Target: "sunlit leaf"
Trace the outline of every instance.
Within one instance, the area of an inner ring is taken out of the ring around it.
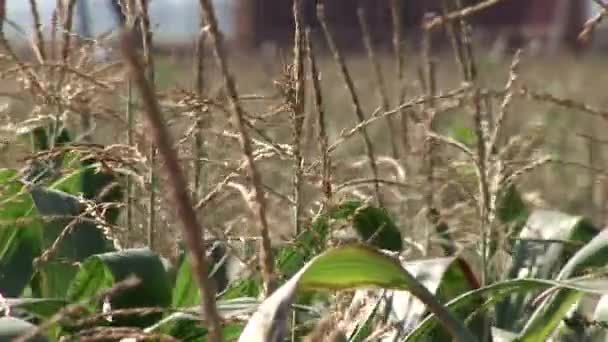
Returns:
[[[238,341],[270,342],[281,341],[286,335],[287,322],[290,316],[290,307],[298,291],[315,289],[326,290],[354,289],[365,287],[378,287],[411,291],[427,305],[430,311],[438,313],[443,323],[456,335],[462,340],[475,341],[475,337],[438,302],[432,294],[409,273],[400,264],[396,259],[364,245],[348,245],[331,249],[316,257],[304,266],[301,270],[266,299],[249,321]]]

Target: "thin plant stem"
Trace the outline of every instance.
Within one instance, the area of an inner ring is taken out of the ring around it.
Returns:
[[[480,7],[474,9],[470,7],[464,8],[461,0],[455,0],[459,15],[452,16],[447,13],[446,18],[452,18],[458,21],[459,35],[462,43],[459,47],[463,72],[463,78],[465,82],[473,86],[473,97],[474,111],[473,115],[474,129],[477,140],[477,161],[479,196],[478,204],[480,217],[481,259],[481,286],[487,285],[489,281],[490,265],[490,247],[489,240],[493,238],[492,221],[494,203],[492,203],[488,173],[488,149],[491,138],[488,125],[488,114],[483,112],[481,91],[478,83],[478,73],[473,48],[471,27],[466,19],[469,14],[484,8],[483,6],[491,3],[495,3],[499,1],[490,1],[482,2]],[[482,341],[486,341],[489,335],[489,322],[484,320],[482,335]],[[426,27],[433,27],[431,23]]]
[[[199,192],[206,192],[201,188],[205,183],[203,165],[201,161],[206,157],[206,152],[205,141],[203,136],[204,120],[203,115],[205,114],[202,110],[197,113],[196,124],[195,130],[196,129],[193,149],[195,157],[193,164],[193,193],[195,198],[199,198]],[[201,9],[200,18],[200,31],[197,40],[196,48],[195,71],[195,91],[200,101],[203,97],[204,93],[205,80],[204,75],[204,47],[205,39],[204,22],[202,10]]]
[[[69,64],[69,60],[72,44],[72,35],[71,30],[72,28],[74,11],[76,0],[68,0],[67,5],[63,14],[63,26],[62,45],[60,51],[62,65],[66,66]],[[57,137],[60,131],[62,125],[59,121],[59,119],[56,115],[51,125],[49,146],[53,148]],[[55,89],[57,96],[61,97],[61,92],[67,75],[66,68],[60,68],[59,74]],[[56,108],[56,113],[58,114],[63,112],[63,107],[59,101],[57,101]]]
[[[35,37],[35,41],[36,53],[39,59],[42,64],[46,59],[46,53],[44,45],[44,38],[42,32],[42,26],[40,18],[39,10],[38,9],[37,0],[30,0],[30,9],[32,16],[34,25]]]
[[[518,73],[521,56],[521,50],[518,50],[515,54],[510,67],[509,78],[504,88],[505,94],[501,103],[499,112],[496,118],[488,146],[488,155],[491,155],[496,149],[506,115],[512,102],[514,91],[515,82],[518,80]]]
[[[487,9],[495,5],[500,2],[506,0],[487,0],[475,4],[471,6],[458,9],[458,10],[451,12],[441,16],[438,16],[424,24],[424,29],[434,29],[446,23],[451,21],[462,20],[477,13]]]
[[[302,131],[304,119],[305,90],[304,85],[304,65],[303,61],[304,55],[304,36],[301,12],[302,0],[293,0],[293,13],[295,26],[294,33],[294,58],[292,76],[294,84],[294,93],[292,107],[293,137],[293,143],[292,141],[294,159],[293,172],[293,192],[294,208],[293,219],[296,235],[300,235],[301,229],[302,193],[302,165],[303,161],[302,150]]]
[[[138,0],[139,11],[140,15],[140,27],[142,36],[143,48],[143,53],[146,72],[146,76],[154,92],[155,90],[155,77],[152,44],[152,33],[150,25],[150,21],[148,7],[148,0]],[[149,187],[147,233],[147,243],[150,249],[154,250],[155,246],[156,216],[156,183],[157,183],[155,170],[156,166],[156,159],[157,149],[152,142],[149,148],[148,156],[150,164],[149,171]]]
[[[424,96],[413,98],[386,112],[382,113],[377,113],[369,117],[369,118],[350,129],[345,130],[341,133],[339,138],[328,147],[328,152],[331,153],[366,126],[370,125],[375,122],[378,121],[386,116],[392,116],[399,115],[403,109],[414,109],[416,106],[423,105],[439,100],[445,100],[450,99],[455,100],[464,97],[467,93],[467,87],[460,87],[443,94],[441,94],[430,98],[425,94]],[[435,111],[443,111],[457,108],[462,106],[461,104],[457,103],[442,107]]]
[[[74,9],[77,0],[68,0],[68,4],[65,10],[63,17],[63,28],[62,45],[60,50],[61,62],[64,65],[68,66],[68,60],[70,56],[72,37],[71,29],[72,29]],[[62,87],[66,76],[65,69],[61,69],[57,86],[58,92]]]
[[[133,87],[131,79],[129,78],[126,85],[127,96],[125,109],[127,124],[127,142],[128,146],[134,146],[134,113],[133,106],[134,102],[132,89]],[[126,212],[126,222],[127,232],[133,232],[133,209],[134,182],[131,175],[126,175],[126,192],[125,196]]]
[[[402,38],[402,1],[398,0],[391,0],[391,13],[393,33],[392,37],[393,51],[395,59],[395,69],[397,80],[397,85],[398,95],[397,99],[398,103],[404,103],[406,92],[404,69],[404,56]],[[405,158],[410,151],[409,130],[409,112],[405,110],[401,110],[400,114],[401,126],[401,137],[403,152],[402,157]]]
[[[264,289],[264,295],[267,297],[273,292],[276,286],[274,271],[274,260],[272,251],[267,218],[267,205],[261,175],[256,166],[251,142],[247,128],[247,120],[245,116],[245,112],[240,103],[234,80],[229,68],[227,58],[213,5],[211,0],[200,0],[200,4],[203,11],[204,19],[208,26],[211,43],[217,65],[223,77],[224,88],[227,94],[234,120],[239,133],[239,140],[243,154],[247,161],[247,165],[249,174],[253,188],[253,200],[251,204],[253,210],[257,217],[261,236],[260,260]]]
[[[307,27],[306,34],[306,47],[312,82],[312,91],[315,108],[317,116],[317,121],[319,129],[318,136],[320,142],[319,147],[319,151],[321,155],[322,173],[322,181],[321,186],[325,199],[326,203],[330,202],[332,197],[331,168],[331,161],[329,147],[329,141],[327,133],[327,126],[324,107],[319,73],[310,35],[310,29]]]
[[[126,87],[126,98],[125,113],[127,125],[127,145],[133,147],[135,142],[134,139],[135,133],[134,129],[135,121],[134,109],[135,101],[133,91],[133,83],[131,78],[127,74]],[[125,200],[126,212],[125,217],[127,233],[130,241],[134,230],[134,186],[135,182],[130,174],[126,174],[126,181]],[[135,20],[135,9],[132,1],[121,1],[119,3],[121,7],[121,11],[124,13],[126,18],[125,29],[132,33],[133,31]]]
[[[445,25],[448,36],[454,52],[457,64],[460,66],[463,75],[467,74],[466,67],[464,62],[465,56],[463,55],[464,51],[462,47],[462,41],[459,35],[460,31],[460,21],[450,21]],[[452,6],[449,4],[454,0],[442,0],[443,15],[447,15],[449,13]]]
[[[144,70],[133,46],[133,35],[125,33],[122,38],[122,50],[132,79],[140,93],[145,110],[146,117],[149,123],[152,135],[164,161],[168,182],[171,188],[174,202],[180,219],[183,225],[181,225],[190,256],[190,260],[199,285],[202,299],[202,306],[208,325],[210,341],[217,342],[222,341],[222,334],[221,325],[215,301],[215,285],[209,277],[209,264],[204,246],[204,231],[200,225],[193,207],[188,189],[186,180],[180,167],[176,152],[173,148],[172,140],[163,120],[153,87],[145,75]]]
[[[347,68],[343,57],[336,45],[335,40],[326,20],[324,6],[321,2],[317,6],[317,15],[329,47],[332,53],[334,61],[339,70],[349,94],[354,113],[359,123],[364,122],[365,118],[359,99],[356,93],[353,81]],[[375,179],[378,179],[378,169],[375,157],[372,141],[366,127],[363,127],[360,132],[365,144],[366,152],[372,174]],[[374,185],[374,190],[376,199],[379,206],[383,206],[383,202],[380,190],[380,184],[376,182]]]
[[[374,77],[376,85],[377,94],[381,107],[383,111],[388,111],[390,106],[385,83],[380,64],[376,56],[375,50],[372,39],[369,26],[364,9],[361,6],[357,11],[358,18],[362,33],[363,40]],[[400,158],[397,140],[397,135],[396,126],[393,117],[385,117],[390,139],[392,157],[397,160]]]
[[[62,7],[61,0],[57,0],[57,5],[52,14],[51,19],[51,26],[50,49],[50,60],[57,61],[57,35],[60,17],[61,17],[61,11]]]
[[[424,66],[423,74],[420,78],[429,102],[425,105],[426,117],[425,116],[427,136],[431,132],[435,132],[435,127],[436,101],[434,99],[437,91],[436,68],[436,63],[432,56],[432,44],[433,32],[429,30],[424,30],[422,55]],[[423,156],[426,176],[427,190],[425,193],[425,203],[428,213],[427,217],[432,224],[431,227],[435,227],[438,223],[438,218],[436,214],[435,201],[435,162],[436,157],[435,148],[436,142],[432,139],[425,139],[424,153]],[[425,252],[429,253],[430,241],[433,232],[427,230],[425,233],[426,237],[426,248]]]

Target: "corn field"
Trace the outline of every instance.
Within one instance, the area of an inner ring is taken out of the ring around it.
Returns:
[[[458,0],[444,0],[443,12],[426,16],[416,40],[402,28],[401,1],[391,0],[391,47],[378,46],[364,8],[358,9],[359,42],[341,42],[321,0],[316,7],[317,28],[304,24],[301,0],[292,1],[293,39],[289,48],[238,49],[222,34],[212,0],[200,0],[200,33],[192,46],[157,44],[147,0],[121,1],[125,20],[122,28],[91,37],[80,36],[74,26],[77,0],[59,0],[49,23],[42,21],[37,0],[29,1],[34,35],[9,40],[5,31],[20,27],[7,16],[7,0],[0,0],[0,325],[0,341],[499,341],[604,341],[608,336],[608,236],[603,228],[608,217],[608,187],[605,170],[608,105],[603,88],[607,83],[605,58],[600,53],[544,55],[527,47],[515,49],[480,41],[472,19],[501,0],[464,5]],[[601,10],[580,29],[578,40],[590,40],[608,13],[608,5],[598,0]]]

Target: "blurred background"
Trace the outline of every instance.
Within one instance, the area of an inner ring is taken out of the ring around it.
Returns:
[[[602,10],[594,0],[505,0],[474,17],[475,33],[485,42],[505,44],[511,47],[532,43],[539,50],[552,53],[566,44],[575,49],[603,48],[607,40],[605,30],[596,31],[594,39],[583,47],[576,39],[584,23]],[[279,46],[289,44],[293,26],[290,0],[256,0],[250,1],[228,0],[214,0],[215,6],[221,29],[232,45],[241,48],[263,47],[274,44]],[[151,0],[149,6],[157,43],[174,44],[191,44],[199,30],[199,0]],[[326,10],[328,18],[339,35],[358,35],[360,31],[355,10],[360,6],[366,9],[373,35],[379,42],[390,46],[391,32],[390,0],[333,0],[326,3]],[[119,0],[82,0],[78,2],[78,28],[83,36],[97,36],[117,27],[119,18],[112,3]],[[442,0],[410,0],[401,2],[405,33],[415,34],[426,13],[441,13]],[[20,27],[10,31],[12,39],[24,34],[31,37],[32,19],[28,1],[7,1],[7,17]],[[50,27],[50,19],[56,4],[55,0],[38,0],[43,23]],[[305,1],[305,19],[312,28],[318,26],[315,16],[315,0]],[[359,45],[361,39],[348,41]],[[472,3],[479,0],[465,0]],[[49,27],[45,27],[48,34]]]

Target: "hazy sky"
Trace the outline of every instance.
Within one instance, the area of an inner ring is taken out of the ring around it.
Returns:
[[[199,0],[150,0],[150,10],[151,22],[155,27],[155,35],[157,39],[192,39],[198,30],[199,14]],[[78,3],[87,3],[92,20],[90,24],[93,32],[98,34],[107,31],[116,25],[114,16],[110,10],[107,0],[79,0]],[[31,36],[32,20],[30,12],[29,1],[21,0],[7,0],[7,18],[13,21]],[[234,0],[214,0],[217,13],[221,28],[226,34],[230,34],[231,19],[230,14],[230,7]],[[57,0],[38,0],[40,13],[46,29],[50,26],[50,19]],[[7,29],[8,34],[16,34],[15,30]]]

